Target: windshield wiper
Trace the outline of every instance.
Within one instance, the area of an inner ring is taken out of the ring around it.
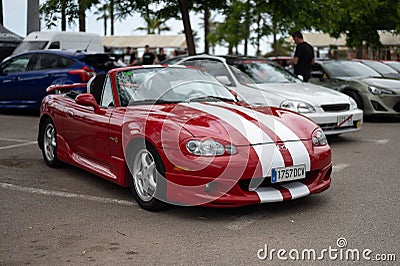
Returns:
[[[213,101],[220,101],[229,102],[233,102],[236,100],[227,98],[215,96],[198,96],[200,97],[196,97],[190,98],[184,101],[184,102],[188,102],[188,103],[192,102],[196,102]]]

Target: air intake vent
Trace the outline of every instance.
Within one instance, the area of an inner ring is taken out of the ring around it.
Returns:
[[[346,111],[350,109],[350,105],[348,104],[332,104],[330,105],[321,105],[322,109],[326,112],[339,112]]]

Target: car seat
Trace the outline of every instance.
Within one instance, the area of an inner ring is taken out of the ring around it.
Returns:
[[[106,78],[106,74],[104,73],[99,73],[89,81],[88,86],[88,92],[92,94],[94,97],[97,103],[100,104],[101,98],[102,93],[104,85],[104,82]]]

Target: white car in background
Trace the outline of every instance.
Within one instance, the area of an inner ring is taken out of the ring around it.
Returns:
[[[231,89],[237,96],[241,100],[253,105],[263,105],[279,107],[291,110],[299,113],[310,118],[323,129],[326,135],[338,135],[344,133],[360,130],[363,120],[363,111],[357,108],[356,102],[348,96],[342,93],[316,85],[303,82],[292,74],[281,67],[274,64],[270,64],[264,59],[227,56],[196,55],[186,57],[175,63],[181,65],[192,66],[204,69],[216,77],[222,83]]]

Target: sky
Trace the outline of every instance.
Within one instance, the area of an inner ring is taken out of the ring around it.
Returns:
[[[3,0],[3,14],[4,16],[3,21],[4,26],[11,31],[23,37],[26,37],[27,9],[27,0]],[[147,33],[143,31],[135,31],[136,28],[145,26],[144,20],[137,14],[134,15],[123,20],[115,22],[114,27],[114,35],[144,35]],[[96,33],[104,36],[103,21],[97,21],[95,16],[93,14],[94,11],[86,11],[87,18],[86,21],[86,32]],[[197,31],[200,38],[200,40],[197,44],[196,52],[201,53],[204,49],[203,38],[204,33],[202,27],[200,26],[201,22],[199,15],[195,14],[190,14],[191,24],[193,30]],[[169,35],[180,34],[183,29],[182,21],[178,21],[174,19],[169,19],[166,24],[171,28],[171,31],[161,33],[164,35]],[[262,52],[265,53],[270,50],[270,45],[265,41],[262,45]],[[226,54],[228,50],[224,47],[217,47],[216,54]],[[59,28],[46,29],[44,21],[41,21],[41,31],[56,30],[62,30]],[[79,31],[78,25],[72,25],[67,28],[68,31]],[[249,55],[255,55],[255,48],[250,46],[249,49]],[[243,52],[243,48],[239,47],[240,51]],[[45,2],[41,0],[40,3]],[[110,32],[108,29],[108,35]]]

